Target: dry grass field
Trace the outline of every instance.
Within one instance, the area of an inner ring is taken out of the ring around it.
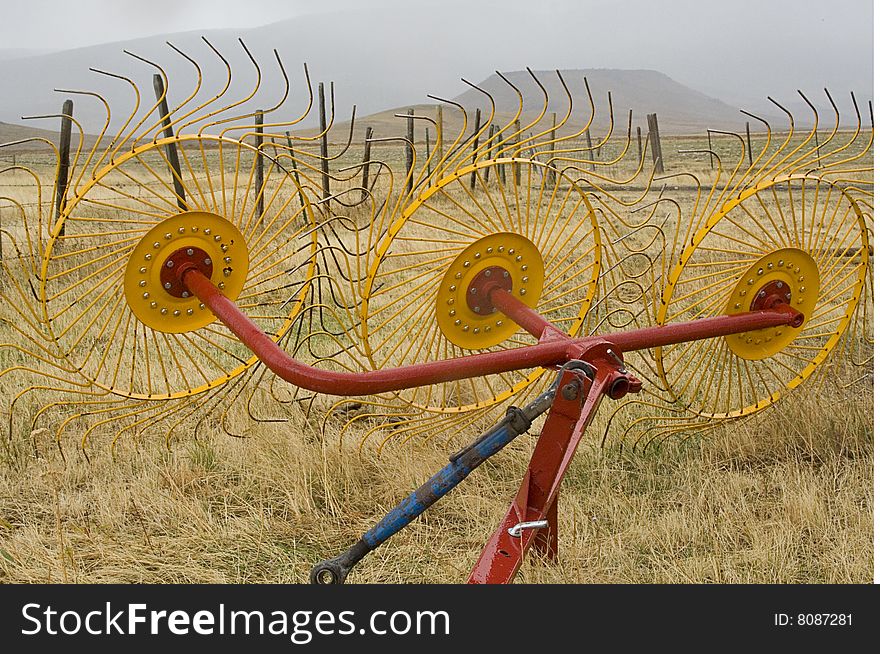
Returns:
[[[322,432],[317,421],[292,405],[280,408],[288,422],[248,424],[242,438],[231,438],[217,426],[203,429],[198,438],[178,439],[167,450],[160,436],[121,441],[112,452],[103,433],[96,434],[87,459],[70,446],[62,456],[49,433],[14,430],[0,451],[0,582],[147,583],[304,583],[313,564],[342,552],[401,499],[443,465],[452,446],[439,440],[387,446],[381,455],[347,437],[340,448],[335,428]],[[873,372],[853,372],[842,359],[830,363],[826,373],[786,396],[778,405],[746,421],[719,425],[711,435],[644,449],[617,448],[600,446],[596,428],[587,432],[560,494],[560,558],[552,565],[530,558],[517,579],[527,583],[869,583],[873,572]],[[465,581],[471,566],[515,494],[540,427],[538,423],[409,527],[360,563],[349,579],[359,583],[445,583]],[[700,145],[697,137],[668,140],[670,169],[692,165],[694,158],[677,152]],[[35,201],[23,175],[0,192],[26,204]],[[16,376],[0,378],[0,391],[8,398],[20,390]],[[15,361],[16,352],[0,349],[2,368]],[[713,173],[704,160],[698,177],[711,180]],[[358,161],[353,152],[339,167]],[[0,342],[11,338],[4,326]],[[476,434],[463,434],[463,445]]]

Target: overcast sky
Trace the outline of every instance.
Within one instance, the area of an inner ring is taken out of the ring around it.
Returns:
[[[243,29],[309,14],[329,13],[327,25],[354,23],[368,35],[372,21],[392,21],[404,11],[419,26],[417,43],[425,45],[424,50],[406,57],[421,68],[431,91],[445,92],[450,85],[435,86],[444,79],[456,80],[460,74],[482,78],[495,69],[551,68],[648,68],[658,70],[689,86],[737,105],[750,104],[777,90],[787,93],[802,87],[815,97],[827,83],[838,94],[854,90],[863,98],[873,87],[873,0],[287,0],[5,0],[0,15],[0,49],[63,49],[120,41],[157,34],[218,29]],[[331,28],[327,52],[300,53],[316,68],[335,54],[350,57],[345,44],[333,44]],[[386,71],[397,70],[391,60],[401,56],[390,44],[374,43],[374,49],[390,59]],[[298,41],[294,23],[286,47],[291,48]],[[385,23],[382,35],[393,34]]]

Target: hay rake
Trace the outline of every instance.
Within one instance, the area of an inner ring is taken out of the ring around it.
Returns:
[[[558,548],[556,496],[586,426],[599,418],[603,438],[639,445],[695,436],[724,421],[756,415],[812,377],[837,346],[848,355],[834,359],[844,376],[871,365],[873,184],[870,159],[874,128],[865,129],[853,97],[857,128],[840,130],[840,113],[829,94],[835,127],[796,129],[792,118],[780,136],[759,116],[766,132],[759,154],[747,163],[745,142],[737,133],[717,132],[718,150],[683,152],[714,158],[709,175],[677,170],[659,176],[631,140],[632,113],[623,136],[616,127],[609,93],[607,133],[594,144],[586,137],[597,113],[589,85],[573,94],[560,73],[552,79],[569,101],[561,121],[548,122],[548,76],[531,73],[534,88],[520,89],[498,73],[514,93],[515,112],[496,115],[496,100],[484,91],[487,121],[469,126],[468,106],[433,98],[459,115],[461,128],[451,143],[436,139],[427,160],[402,172],[380,159],[329,171],[329,162],[341,159],[352,139],[336,154],[316,150],[317,136],[295,129],[312,111],[312,85],[305,67],[306,107],[290,118],[288,86],[269,110],[251,108],[262,78],[255,58],[256,84],[249,96],[228,100],[232,67],[207,40],[208,53],[228,76],[220,89],[202,88],[202,63],[171,45],[195,70],[196,88],[175,108],[167,110],[168,78],[159,64],[135,57],[161,79],[157,103],[141,108],[139,83],[123,75],[95,71],[134,90],[134,110],[116,123],[102,95],[77,91],[107,106],[106,124],[90,149],[81,137],[69,172],[72,181],[57,219],[38,172],[16,165],[0,172],[5,178],[25,178],[39,196],[33,205],[6,195],[19,220],[4,223],[2,237],[16,252],[4,258],[3,317],[8,365],[0,379],[14,378],[8,406],[10,439],[50,424],[59,447],[77,429],[83,453],[96,433],[141,438],[162,428],[169,444],[185,426],[197,431],[212,423],[239,434],[244,416],[256,422],[288,420],[292,403],[323,413],[322,432],[377,447],[440,436],[453,443],[467,430],[483,431],[479,438],[451,456],[446,466],[393,510],[346,552],[313,568],[312,581],[341,583],[359,560],[405,526],[547,413],[519,492],[469,575],[472,582],[510,582],[532,546],[552,559]],[[525,115],[523,97],[530,93],[544,99],[535,115]],[[261,415],[257,396],[270,398],[279,415]],[[366,165],[377,171],[368,185],[359,181]],[[606,396],[618,402],[610,409],[600,406]],[[503,408],[502,421],[484,429]]]

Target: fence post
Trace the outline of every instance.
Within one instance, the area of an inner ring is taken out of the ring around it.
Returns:
[[[55,219],[56,225],[60,218],[66,198],[69,170],[70,143],[72,128],[73,100],[68,99],[63,102],[59,144],[59,159],[55,191]],[[64,235],[64,226],[62,225],[58,235]],[[0,258],[2,258],[2,252],[0,252]]]
[[[746,123],[746,134],[749,162],[751,166],[753,162],[752,147],[750,133],[750,126],[748,120]]]
[[[596,169],[596,165],[594,157],[591,134],[589,128],[586,131],[586,140],[589,154],[589,158],[592,163],[591,164],[592,170],[595,171]],[[639,143],[641,143],[640,132],[639,133]]]
[[[657,113],[652,113],[647,115],[649,132],[648,137],[652,152],[652,156],[655,166],[656,173],[663,174],[664,170],[658,126]]]
[[[711,153],[712,151],[711,130],[707,130],[708,148],[710,152],[709,157],[710,165],[710,169],[714,171],[714,159]]]
[[[264,113],[262,109],[257,109],[255,113],[255,144],[256,150],[255,155],[256,159],[254,188],[257,211],[257,215],[261,225],[263,220],[264,206],[264,196],[263,192],[264,172],[262,154]]]
[[[479,107],[475,111],[475,123],[473,141],[473,152],[472,165],[476,164],[479,139],[480,120],[481,118]],[[471,190],[475,189],[476,177],[476,170],[471,171],[470,186]]]
[[[301,209],[305,209],[305,202],[302,193],[302,189],[299,176],[295,158],[293,155],[293,146],[291,137],[289,131],[285,131],[286,138],[289,150],[290,150],[291,165],[293,173],[298,189],[298,195]],[[308,216],[304,214],[304,219],[308,221]]]
[[[556,112],[551,113],[552,126],[550,136],[551,136],[550,151],[551,151],[550,158],[550,167],[548,173],[548,180],[551,185],[555,184],[556,177],[555,164],[553,160],[555,153],[556,128],[557,122],[557,116]]]
[[[369,174],[369,163],[371,155],[371,140],[373,131],[372,127],[368,126],[365,133],[364,151],[362,169],[362,202],[366,201],[369,194],[368,192]]]
[[[496,125],[496,145],[494,154],[494,158],[499,158],[502,147],[503,149],[502,141],[503,139],[500,128]],[[498,168],[500,175],[502,185],[506,187],[506,170],[505,166],[501,165]]]
[[[323,82],[319,82],[318,86],[319,106],[319,114],[321,137],[320,149],[321,157],[322,199],[326,202],[330,197],[329,156],[326,111],[324,88]]]
[[[181,169],[175,142],[168,142],[165,148],[169,166],[171,170],[178,207],[183,211],[187,210],[185,191],[182,181]],[[175,137],[171,123],[167,100],[167,95],[162,76],[155,73],[153,77],[154,90],[159,106],[160,117],[163,127],[164,137],[169,139]]]
[[[406,194],[412,193],[413,185],[414,163],[414,150],[415,146],[414,141],[414,110],[411,108],[407,110],[407,126],[405,147],[406,185]]]
[[[641,163],[642,151],[642,135],[640,126],[637,126],[637,140],[638,146],[637,157],[637,161]]]
[[[439,167],[443,157],[443,149],[444,145],[443,140],[443,111],[442,105],[438,105],[437,109],[436,128],[437,150],[437,166]]]
[[[495,123],[490,124],[486,145],[486,155],[488,159],[491,159],[495,133]],[[488,182],[489,178],[489,167],[487,166],[484,170],[484,181]]]
[[[431,172],[431,154],[430,141],[429,128],[425,126],[426,146],[426,157],[427,175],[430,176]]]
[[[519,188],[521,181],[521,172],[519,163],[514,163],[513,169],[515,185]],[[521,142],[522,138],[520,134],[521,128],[520,118],[517,118],[514,125],[516,136],[516,142]],[[519,152],[515,151],[512,154],[518,158],[521,156]]]

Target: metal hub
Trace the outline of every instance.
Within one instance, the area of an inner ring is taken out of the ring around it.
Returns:
[[[788,304],[804,315],[804,322],[796,326],[781,326],[726,336],[726,342],[735,355],[748,360],[760,360],[778,353],[794,340],[810,317],[815,307],[819,292],[819,275],[816,263],[806,252],[795,248],[784,248],[766,255],[754,263],[738,282],[726,307],[726,313],[741,313],[747,311],[771,309],[781,303]]]
[[[488,290],[497,285],[511,293],[529,307],[534,308],[543,291],[544,269],[542,257],[536,246],[528,239],[516,233],[497,233],[478,239],[459,254],[445,274],[435,301],[436,316],[439,327],[449,341],[465,349],[483,349],[499,344],[518,331],[518,325],[496,310],[488,299]]]
[[[170,255],[161,267],[160,276],[160,281],[166,293],[174,297],[183,298],[188,298],[191,294],[181,280],[179,271],[184,264],[193,267],[210,279],[213,273],[213,261],[205,251],[196,247],[181,248]]]
[[[238,298],[247,276],[249,260],[245,239],[234,225],[218,215],[200,211],[182,212],[156,225],[144,236],[132,252],[125,271],[124,288],[127,304],[138,319],[147,326],[161,332],[172,333],[184,333],[206,326],[215,320],[214,315],[195,297],[191,295],[181,281],[178,272],[183,264],[194,266],[213,281],[226,296],[232,299]]]
[[[474,313],[480,316],[491,315],[497,311],[492,305],[489,294],[494,288],[500,288],[508,292],[512,292],[512,279],[510,273],[504,268],[500,266],[490,266],[478,272],[469,285],[467,291],[466,300],[469,307]]]

